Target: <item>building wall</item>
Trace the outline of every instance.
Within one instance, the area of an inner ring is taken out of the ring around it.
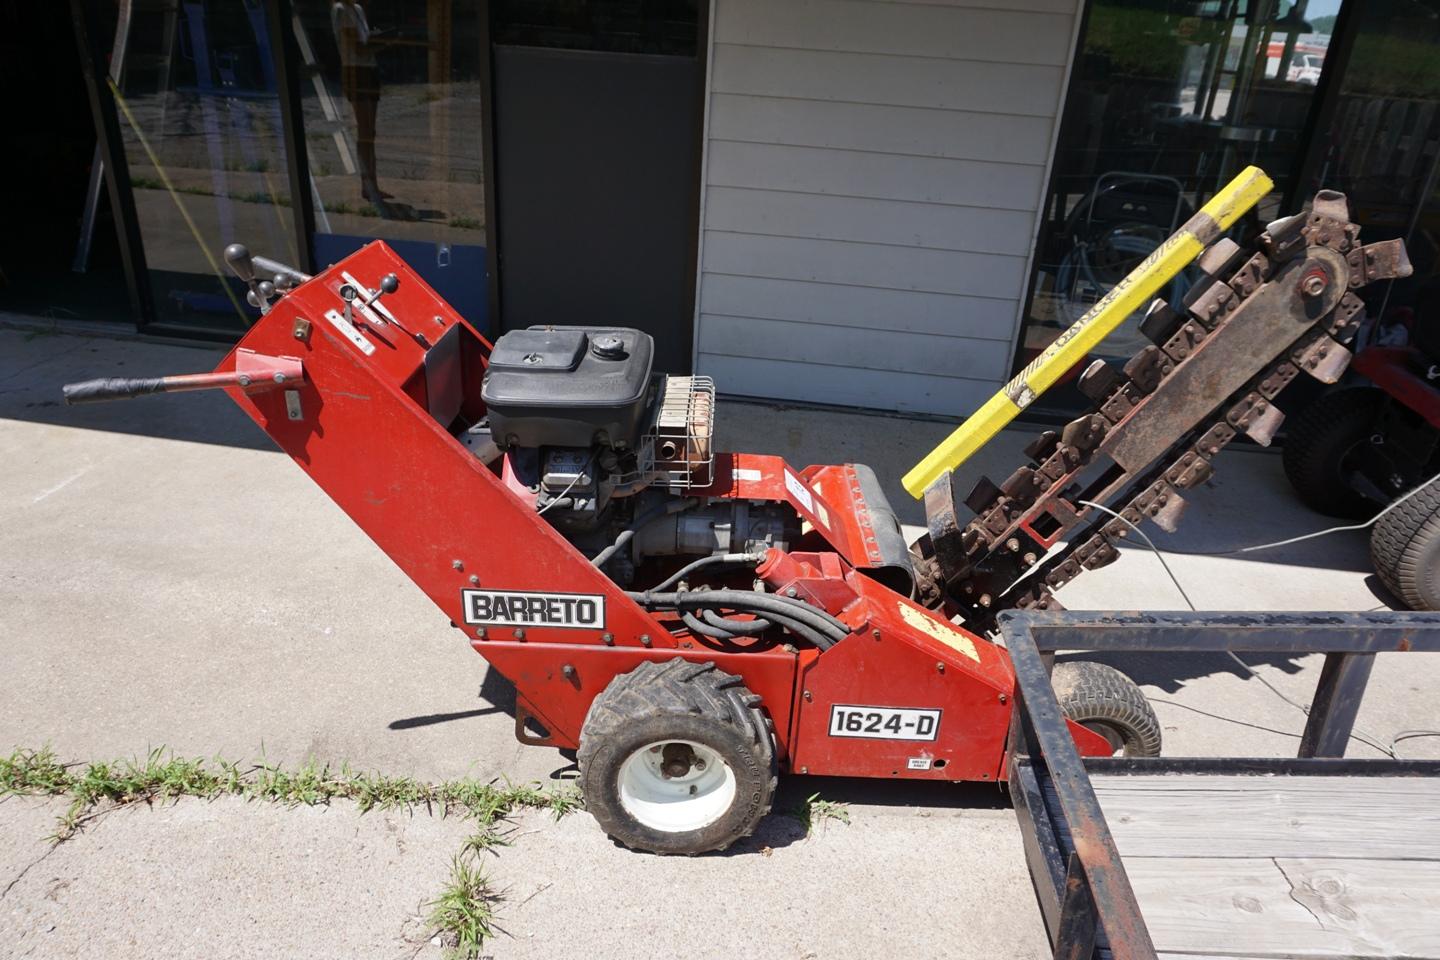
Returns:
[[[716,377],[724,393],[944,414],[968,414],[1006,380],[1079,10],[1079,0],[783,0],[713,0],[696,338],[697,371]]]

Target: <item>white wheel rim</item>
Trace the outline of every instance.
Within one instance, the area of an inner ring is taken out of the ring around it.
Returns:
[[[700,743],[682,740],[664,740],[645,745],[630,755],[621,766],[618,777],[619,795],[623,808],[642,825],[661,832],[676,833],[701,829],[719,820],[733,804],[737,791],[735,774],[716,751]],[[688,747],[688,770],[677,775],[673,756]],[[672,747],[669,776],[666,770],[666,747]]]

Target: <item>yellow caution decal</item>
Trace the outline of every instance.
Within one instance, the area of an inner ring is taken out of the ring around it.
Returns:
[[[922,498],[926,489],[947,471],[955,468],[991,439],[1023,410],[1109,335],[1131,314],[1147,305],[1158,292],[1274,187],[1269,177],[1256,166],[1247,167],[1080,318],[903,477],[902,484],[914,498]]]

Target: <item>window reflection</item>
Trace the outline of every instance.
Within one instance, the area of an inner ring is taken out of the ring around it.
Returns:
[[[217,2],[159,0],[145,4],[117,3],[119,16],[131,19],[115,98],[158,321],[231,330],[246,327],[259,313],[244,302],[245,287],[227,273],[220,254],[226,244],[238,239],[283,259],[296,260],[275,66],[265,5],[257,0]]]
[[[1044,210],[1036,266],[1019,361],[1023,365],[1080,316],[1247,164],[1261,165],[1278,187],[1236,231],[1275,217],[1303,147],[1301,137],[1328,49],[1338,1],[1216,0],[1200,3],[1169,0],[1093,0],[1078,54],[1054,163],[1056,175]],[[1098,355],[1128,357],[1144,345],[1137,313],[1099,347]],[[1160,296],[1179,298],[1194,279],[1189,271],[1176,278]],[[1079,404],[1078,394],[1046,398]]]
[[[315,255],[320,266],[337,261],[372,239],[382,238],[395,247],[450,303],[473,321],[483,322],[486,307],[485,206],[480,3],[466,0],[296,0],[294,27],[299,52],[303,118],[316,218]]]

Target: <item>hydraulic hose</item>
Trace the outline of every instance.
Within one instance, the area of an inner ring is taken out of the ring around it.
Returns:
[[[645,607],[687,610],[718,607],[762,615],[769,619],[797,622],[837,643],[849,635],[850,628],[823,611],[798,600],[742,590],[706,590],[674,593],[644,592],[630,592],[626,594]]]
[[[699,504],[699,498],[691,497],[666,502],[657,507],[651,509],[633,519],[631,523],[621,531],[614,542],[599,553],[590,561],[594,567],[601,567],[631,540],[639,530],[660,517],[676,513]]]
[[[649,592],[658,592],[666,590],[678,583],[695,571],[708,566],[720,564],[747,564],[754,566],[764,559],[764,554],[720,554],[700,558],[682,567],[665,580],[651,588]]]
[[[762,617],[750,620],[738,620],[716,613],[713,609],[705,608],[700,611],[700,618],[710,625],[715,627],[724,629],[736,635],[751,636],[760,634],[774,626],[769,620]]]
[[[766,628],[777,626],[783,627],[804,641],[822,650],[829,649],[835,641],[815,630],[807,624],[772,614],[773,620],[733,621],[715,614],[712,610],[704,609],[699,617],[687,610],[681,610],[681,619],[692,631],[701,635],[723,640],[733,640],[754,635],[749,632],[732,630],[729,626],[715,625],[717,620],[724,624],[750,626],[763,623]]]

